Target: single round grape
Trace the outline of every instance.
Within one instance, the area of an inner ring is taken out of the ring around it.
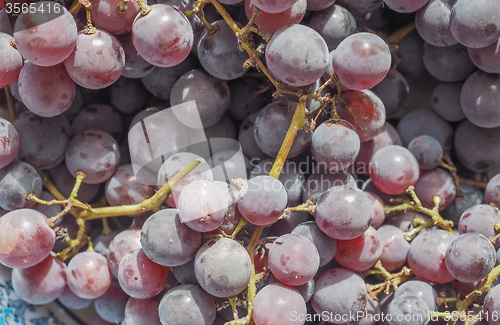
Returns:
[[[369,192],[365,192],[372,203],[374,210],[374,216],[371,225],[373,228],[377,229],[383,224],[385,220],[384,203],[382,199],[376,194]]]
[[[202,69],[195,69],[186,73],[176,81],[172,88],[170,96],[170,103],[173,106],[195,100],[197,111],[191,111],[183,110],[181,115],[175,115],[181,122],[188,126],[192,125],[192,119],[198,120],[198,115],[204,127],[209,127],[215,125],[223,116],[229,107],[230,99],[230,95],[229,88],[226,82],[210,76]]]
[[[237,139],[241,146],[243,154],[250,159],[251,165],[255,165],[262,160],[269,157],[268,155],[263,152],[258,145],[256,139],[254,135],[255,122],[259,112],[253,112],[248,115],[243,121],[240,126]]]
[[[99,130],[103,131],[114,137],[116,139],[120,138],[123,130],[123,123],[120,114],[111,106],[106,104],[96,103],[87,106],[80,110],[71,123],[74,134],[77,134],[89,129]]]
[[[386,224],[385,224],[376,229],[381,239],[382,246],[383,248],[382,253],[379,258],[384,268],[391,272],[396,270],[400,268],[406,264],[407,256],[410,245],[406,239],[405,239],[403,231],[395,226]]]
[[[121,288],[117,282],[112,282],[106,293],[94,300],[94,306],[97,313],[100,316],[105,320],[109,322],[115,323],[123,321],[125,314],[125,307],[129,299],[129,297]]]
[[[419,278],[426,281],[436,283],[445,283],[453,280],[453,276],[449,272],[446,267],[445,260],[445,255],[448,248],[453,241],[457,237],[455,234],[442,229],[430,229],[420,233],[412,240],[408,253],[408,265]]]
[[[428,1],[426,5],[417,11],[417,13],[415,17],[416,29],[421,37],[428,43],[434,46],[443,47],[454,45],[458,43],[458,42],[452,34],[450,28],[451,9],[456,0],[426,0]]]
[[[403,74],[396,70],[395,71],[395,76],[387,75],[380,83],[375,86],[372,90],[381,100],[385,109],[386,115],[392,115],[398,113],[403,107],[406,102],[410,91],[409,85],[407,80]]]
[[[242,216],[251,223],[257,225],[267,225],[273,223],[280,217],[287,205],[287,193],[282,183],[278,180],[270,176],[258,176],[249,180],[240,191],[238,202],[238,209]]]
[[[54,255],[49,255],[44,260],[37,264],[23,269],[15,268],[12,273],[12,285],[15,293],[22,299],[30,304],[41,305],[51,302],[61,295],[66,285],[66,265],[62,262]]]
[[[76,173],[80,171],[86,174],[84,181],[85,183],[94,184],[102,183],[111,177],[117,169],[120,157],[118,146],[117,142],[107,133],[99,130],[87,130],[76,135],[67,146],[66,153],[66,165],[71,174],[76,177]]]
[[[449,173],[443,169],[439,168],[423,171],[422,171],[418,180],[415,186],[415,192],[425,207],[432,208],[436,205],[433,202],[433,196],[440,196],[439,210],[441,211],[447,208],[452,203],[455,198],[456,190],[455,182]]]
[[[327,121],[319,125],[314,131],[311,143],[311,150],[314,158],[320,167],[331,173],[339,172],[347,169],[355,160],[359,152],[360,146],[360,138],[350,123],[344,120],[340,120],[337,124]]]
[[[140,11],[139,5],[135,2],[126,2],[126,11],[119,11],[118,6],[122,3],[121,0],[99,0],[92,2],[91,8],[92,21],[101,28],[113,34],[123,34],[131,31],[134,20]]]
[[[161,67],[171,67],[180,63],[189,55],[194,43],[194,36],[191,24],[185,15],[177,9],[166,4],[156,4],[150,6],[151,11],[146,15],[137,15],[132,27],[132,31],[133,43],[141,57],[148,62],[153,65]]]
[[[275,33],[267,45],[265,55],[267,67],[275,77],[291,86],[298,87],[308,85],[312,83],[322,76],[326,70],[329,58],[328,46],[320,34],[311,28],[303,25],[296,24],[291,26],[282,28]]]
[[[161,325],[158,310],[160,302],[157,298],[143,299],[138,299],[130,297],[126,305],[125,310],[125,320],[131,324],[136,324],[145,323],[149,325]]]
[[[292,6],[297,0],[277,0],[273,1],[259,0],[251,0],[254,5],[263,11],[271,13],[277,13],[286,10]]]
[[[244,51],[240,51],[239,47],[239,41],[232,29],[223,19],[210,24],[217,30],[212,35],[206,28],[201,35],[197,44],[197,50],[198,58],[203,68],[212,76],[218,79],[227,80],[233,80],[242,76],[248,69],[243,65],[248,58],[248,54]],[[239,25],[240,29],[244,26]]]
[[[194,259],[191,259],[190,261],[184,264],[177,266],[176,266],[172,272],[178,282],[182,284],[198,284],[195,273],[194,268]]]
[[[337,0],[336,3],[346,8],[354,14],[359,16],[367,14],[376,10],[383,6],[383,0],[359,0],[354,2],[349,0]],[[332,0],[327,0],[330,1]]]
[[[402,13],[409,13],[414,12],[425,6],[429,0],[384,0],[384,3],[391,9],[397,12]]]
[[[383,251],[382,240],[375,228],[369,227],[361,236],[348,240],[337,240],[337,248],[335,256],[335,260],[346,269],[359,272],[368,270],[370,268],[377,262]]]
[[[155,194],[155,190],[154,186],[148,185],[144,185],[136,176],[133,171],[133,166],[130,164],[126,164],[119,167],[111,178],[106,183],[105,193],[107,202],[112,206],[116,206],[139,203],[149,198]]]
[[[179,218],[178,211],[174,209],[165,209],[157,212],[149,217],[144,224],[141,231],[141,245],[146,255],[154,262],[166,266],[177,266],[185,264],[195,257],[197,251],[201,245],[201,234],[191,229],[180,222]]]
[[[445,47],[435,47],[425,42],[424,47],[423,61],[427,71],[434,77],[440,81],[445,82],[457,82],[465,79],[477,69],[469,57],[467,50],[467,48],[459,44]]]
[[[297,0],[291,7],[284,11],[276,13],[271,13],[263,11],[258,16],[255,20],[255,24],[259,27],[260,30],[265,32],[274,33],[279,29],[285,26],[296,24],[300,23],[304,17],[306,13],[307,6],[309,5],[309,1],[305,0]],[[252,18],[254,7],[254,5],[251,0],[245,0],[245,13],[248,19]]]
[[[500,308],[500,286],[496,284],[487,294],[484,301],[483,307],[483,311],[486,317],[489,324],[492,325],[498,325],[500,324],[499,320],[496,316]]]
[[[277,238],[269,250],[268,259],[270,269],[273,274],[281,283],[292,286],[297,286],[305,284],[314,277],[319,267],[319,255],[315,245],[307,238],[299,234],[286,234]]]
[[[67,276],[67,283],[72,292],[81,298],[88,299],[95,299],[105,294],[111,284],[112,277],[106,261],[106,258],[96,252],[87,251],[79,253],[72,258],[69,263],[66,270]]]
[[[478,126],[484,128],[492,128],[500,126],[500,115],[498,112],[496,104],[500,97],[500,91],[498,91],[498,87],[500,87],[500,77],[495,74],[488,74],[481,71],[477,71],[469,76],[463,85],[460,96],[461,107],[465,116],[469,121]]]
[[[447,209],[442,212],[442,216],[446,219],[453,221],[455,225],[458,225],[459,220],[462,214],[469,208],[476,205],[481,204],[485,202],[485,198],[484,191],[477,187],[471,185],[465,184],[460,184],[460,189],[465,195],[461,198],[456,198],[450,205]]]
[[[497,207],[500,206],[500,174],[497,174],[489,180],[485,189],[484,196],[485,202],[488,204],[494,203]]]
[[[315,286],[315,291],[311,299],[311,304],[317,314],[328,313],[325,315],[339,315],[338,319],[343,319],[347,318],[351,315],[364,311],[367,298],[367,293],[364,280],[354,272],[341,268],[333,268],[324,272],[316,279]],[[340,321],[336,321],[335,319],[329,318],[328,321],[338,324],[344,322]]]
[[[356,181],[352,175],[345,171],[342,171],[338,173],[328,173],[321,169],[315,169],[309,176],[305,185],[304,192],[302,199],[304,203],[308,200],[315,202],[318,200],[321,195],[331,188],[335,186],[344,186],[357,188]]]
[[[121,287],[130,297],[141,299],[146,299],[154,297],[163,290],[167,283],[169,272],[167,267],[155,263],[148,258],[142,249],[137,249],[124,255],[120,262],[118,270],[118,280]]]
[[[474,65],[483,71],[489,73],[500,73],[500,52],[498,51],[499,43],[500,42],[496,41],[488,46],[480,48],[468,48],[468,54]]]
[[[70,125],[65,116],[61,115],[49,118],[44,118],[36,115],[30,112],[25,112],[18,116],[14,124],[15,128],[20,132],[19,141],[20,139],[20,149],[18,155],[19,158],[27,162],[36,168],[43,169],[49,169],[55,167],[63,161],[67,146],[70,140],[72,134]]]
[[[291,233],[301,235],[305,237],[311,241],[315,246],[318,252],[320,261],[319,266],[324,266],[330,262],[334,258],[337,247],[337,241],[323,233],[318,226],[315,221],[308,221],[298,225],[293,229]]]
[[[306,315],[307,311],[305,302],[300,293],[295,289],[282,284],[271,284],[266,286],[258,292],[254,299],[252,314],[253,319],[256,325],[276,324],[287,325],[301,325],[305,323],[298,318],[291,315],[301,316]]]
[[[217,229],[223,222],[228,212],[229,207],[231,204],[231,197],[228,189],[221,187],[218,182],[201,180],[196,180],[187,185],[182,191],[179,197],[177,204],[179,211],[179,217],[181,222],[186,224],[190,228],[199,232],[208,232]]]
[[[250,279],[252,266],[249,254],[244,247],[234,240],[227,238],[220,238],[211,240],[205,243],[198,251],[195,258],[195,272],[198,282],[205,291],[214,296],[223,298],[235,296],[246,288]]]
[[[389,304],[387,310],[388,323],[391,325],[424,325],[428,323],[429,314],[430,312],[428,307],[424,301],[420,298],[414,295],[404,295],[400,297],[394,298]]]
[[[78,85],[90,89],[102,89],[114,83],[119,78],[123,71],[125,66],[125,54],[122,46],[116,37],[101,29],[97,29],[95,33],[91,34],[85,34],[82,30],[78,35],[76,46],[72,53],[64,62],[64,64],[69,75]]]
[[[488,275],[495,265],[496,259],[496,252],[494,247],[488,238],[479,233],[466,233],[460,235],[452,242],[447,251],[445,257],[446,266],[451,275],[456,279],[463,282],[473,282],[481,280]]]
[[[414,155],[407,149],[403,147],[394,145],[390,145],[380,149],[374,153],[370,161],[370,176],[375,186],[383,192],[388,194],[395,195],[404,193],[407,187],[411,185],[415,185],[419,177],[419,167],[418,162]]]
[[[400,285],[394,294],[394,299],[407,295],[412,295],[418,297],[424,301],[427,305],[430,310],[435,311],[437,310],[436,299],[438,295],[435,289],[428,283],[423,281],[417,280],[410,280]]]
[[[137,249],[141,248],[141,230],[137,229],[129,229],[121,232],[116,235],[110,243],[108,247],[108,252],[106,257],[109,268],[112,273],[114,277],[118,277],[118,270],[119,264],[124,256],[128,253]]]
[[[361,142],[364,142],[372,139],[381,132],[384,126],[386,114],[384,105],[381,99],[376,94],[369,90],[363,90],[361,91],[349,91],[342,94],[341,98],[345,101],[346,105],[337,105],[336,109],[339,117],[351,123],[358,134]]]
[[[0,66],[0,88],[5,87],[14,83],[18,78],[24,63],[23,58],[17,49],[10,44],[9,41],[13,40],[12,36],[2,32],[0,32],[0,59],[1,57]]]
[[[18,133],[15,127],[6,119],[0,118],[0,168],[3,168],[8,165],[15,160],[20,148],[20,141]]]
[[[110,88],[110,97],[111,103],[116,109],[122,113],[127,114],[135,113],[146,105],[150,96],[150,95],[143,85],[139,80],[132,79],[124,77],[120,77]]]
[[[55,66],[47,67],[37,66],[29,61],[23,68],[19,76],[18,83],[19,94],[27,108],[35,114],[45,117],[52,117],[60,114],[69,108],[75,96],[75,84],[71,79],[63,65],[59,64]]]
[[[29,164],[15,159],[13,162],[5,167],[0,169],[0,207],[8,211],[17,209],[31,207],[35,203],[26,197],[31,193],[38,197],[42,191],[42,181],[40,176],[35,168]]]
[[[267,105],[257,113],[257,115],[254,126],[254,136],[258,146],[263,152],[270,156],[275,157],[278,153],[287,131],[298,103],[293,102],[289,103],[285,101],[278,101]],[[312,138],[312,132],[307,132],[303,129],[298,131],[287,158],[295,157],[306,149]]]
[[[460,234],[468,233],[472,233],[476,232],[482,234],[487,237],[492,237],[496,235],[495,230],[494,232],[495,223],[500,222],[500,213],[497,208],[491,206],[487,204],[479,204],[471,207],[464,211],[460,218],[458,225],[458,229]]]
[[[333,54],[333,68],[343,85],[352,90],[361,90],[370,88],[381,82],[385,77],[390,69],[391,61],[391,56],[389,48],[383,39],[376,35],[371,33],[362,32],[351,35],[346,38],[338,45]]]
[[[324,39],[328,47],[329,51],[333,50],[347,37],[355,33],[357,28],[355,17],[348,10],[341,6],[335,4],[320,11],[315,12],[311,17],[309,26],[320,34]]]
[[[500,144],[497,140],[500,136],[500,127],[487,129],[479,127],[467,120],[463,120],[455,131],[454,138],[454,146],[456,155],[460,163],[470,170],[477,172],[484,172],[490,170],[492,167],[500,165]]]
[[[330,189],[321,195],[316,204],[315,215],[316,221],[319,227],[324,233],[333,238],[343,240],[353,239],[362,235],[369,227],[372,221],[374,212],[372,203],[364,192],[356,188],[343,187],[337,186]]]
[[[450,28],[453,35],[459,42],[465,46],[473,48],[479,48],[487,46],[498,40],[500,36],[500,17],[498,14],[500,11],[500,3],[494,0],[482,0],[472,3],[466,0],[457,0],[452,8],[451,19],[451,24]]]
[[[446,121],[451,122],[456,122],[460,121],[465,118],[461,105],[460,101],[460,97],[461,89],[463,84],[461,81],[456,83],[440,83],[435,87],[433,91],[431,100],[433,109],[437,115]]]
[[[59,295],[57,299],[59,303],[66,307],[74,310],[78,310],[86,308],[94,301],[90,299],[84,299],[79,297],[72,292],[67,285],[64,288],[63,292]]]
[[[420,169],[429,170],[437,167],[441,161],[443,154],[443,149],[440,143],[434,137],[426,135],[422,135],[415,138],[409,143],[408,148],[415,156],[419,164]]]
[[[48,7],[44,10],[58,10],[58,15],[49,19],[48,14],[44,18],[42,11],[31,11],[37,7],[34,7],[27,11],[22,10],[22,12],[16,20],[14,27],[14,36],[16,47],[25,59],[38,66],[53,66],[62,62],[70,55],[76,45],[77,35],[77,27],[74,19],[72,15],[65,7],[54,3],[54,7]],[[45,18],[44,22],[37,22],[38,18],[42,20]],[[41,6],[39,10],[43,10]]]
[[[199,325],[212,325],[216,317],[216,306],[213,298],[201,288],[197,285],[189,284],[184,284],[175,287],[167,292],[162,298],[158,308],[161,324],[177,325],[188,324]]]
[[[335,0],[308,0],[307,3],[307,10],[314,11],[319,11],[325,9],[329,7],[334,3],[335,3]]]
[[[12,268],[23,269],[33,266],[43,261],[49,255],[55,244],[55,232],[50,228],[46,222],[46,217],[40,212],[30,209],[20,209],[6,213],[0,218],[0,228],[3,230],[0,233],[0,263]]]

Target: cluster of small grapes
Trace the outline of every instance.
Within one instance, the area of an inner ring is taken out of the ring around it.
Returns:
[[[1,104],[0,139],[0,263],[11,268],[14,293],[30,304],[41,305],[57,300],[68,309],[83,309],[93,304],[99,316],[91,324],[274,324],[359,324],[422,325],[453,316],[461,321],[500,325],[500,247],[500,173],[500,111],[496,104],[500,98],[500,2],[496,0],[169,0],[81,0],[74,3],[22,1],[20,16],[13,15],[14,1],[6,0],[0,15],[0,70]],[[190,135],[176,123],[191,127],[199,119],[207,139],[237,139],[243,156],[240,165],[227,148],[204,155],[186,142]],[[135,126],[147,130],[148,143],[165,143],[174,150],[166,156],[127,134]],[[138,175],[129,150],[141,157],[162,157],[157,169]],[[169,107],[183,107],[172,121],[149,123]],[[227,176],[243,172],[246,178],[228,181]]]

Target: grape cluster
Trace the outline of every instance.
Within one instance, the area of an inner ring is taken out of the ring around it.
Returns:
[[[0,264],[12,269],[12,287],[17,296],[33,306],[57,302],[70,310],[93,308],[98,315],[90,324],[236,325],[355,324],[423,325],[448,321],[500,325],[500,210],[500,53],[500,1],[494,0],[175,0],[90,0],[50,2],[0,0],[0,241]]]

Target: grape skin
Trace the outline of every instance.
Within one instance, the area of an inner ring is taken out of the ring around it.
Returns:
[[[364,281],[360,276],[353,272],[342,268],[332,268],[322,273],[316,280],[314,293],[311,299],[312,306],[317,314],[321,314],[324,312],[343,315],[355,314],[360,311],[364,310],[366,303],[367,296],[366,287]],[[329,321],[333,321],[331,318]]]
[[[391,57],[389,49],[386,43],[379,36],[369,33],[355,33],[342,41],[333,52],[333,68],[343,85],[352,90],[362,90],[370,88],[381,82],[385,77],[390,69],[391,61]]]
[[[297,0],[291,7],[284,11],[272,14],[268,12],[262,11],[255,21],[255,23],[259,28],[261,30],[267,32],[274,33],[280,28],[288,25],[299,24],[302,20],[306,13],[306,8],[309,4],[310,1],[304,0]],[[253,14],[254,6],[251,0],[245,0],[245,14],[249,20]]]
[[[443,149],[440,143],[433,137],[427,135],[423,135],[415,138],[409,143],[408,148],[415,156],[419,163],[420,168],[424,170],[428,170],[436,168],[439,164],[443,156]]]
[[[94,300],[94,306],[99,316],[100,316],[105,320],[112,323],[115,323],[123,321],[125,314],[125,307],[130,297],[122,290],[117,282],[112,282],[105,294]]]
[[[15,268],[12,273],[12,283],[15,293],[22,299],[30,304],[39,305],[46,304],[53,301],[61,295],[66,286],[66,265],[62,262],[53,254],[48,256],[42,261],[28,268],[21,269]]]
[[[460,281],[469,283],[481,280],[488,275],[495,265],[496,259],[496,250],[487,237],[479,233],[466,233],[460,235],[452,242],[447,251],[445,258],[447,269],[453,277]]]
[[[216,313],[216,307],[213,298],[199,287],[199,286],[191,284],[182,284],[168,291],[161,300],[158,309],[160,320],[162,324],[177,325],[187,324],[204,325],[211,325],[215,321]]]
[[[487,237],[492,237],[496,235],[494,230],[494,226],[496,222],[500,222],[500,214],[497,209],[490,205],[484,204],[480,204],[467,208],[461,216],[458,225],[458,229],[460,234],[477,232],[482,234]]]
[[[328,46],[328,50],[331,51],[335,49],[345,38],[355,33],[357,27],[355,17],[348,10],[341,6],[335,4],[313,14],[309,26],[318,32],[324,39]]]
[[[141,244],[144,251],[150,259],[159,264],[166,266],[178,266],[187,263],[195,257],[197,251],[201,245],[201,234],[191,229],[180,222],[179,218],[178,211],[174,209],[165,209],[155,213],[148,218],[144,224],[141,231]]]
[[[130,297],[126,305],[124,315],[125,313],[125,320],[130,324],[137,324],[144,323],[148,325],[161,325],[159,317],[158,309],[161,302],[155,298],[145,299],[138,299]]]
[[[15,159],[13,162],[5,167],[0,169],[0,208],[10,211],[16,209],[32,207],[35,203],[27,198],[27,195],[31,193],[38,197],[42,191],[42,181],[40,176],[34,167],[24,162]]]
[[[454,201],[456,194],[456,187],[453,179],[448,172],[440,168],[436,168],[430,170],[422,171],[418,180],[415,186],[415,192],[425,207],[432,209],[435,205],[432,200],[434,196],[439,196],[441,200],[439,206],[439,210],[441,211],[445,209]]]
[[[132,35],[134,45],[141,57],[149,63],[155,66],[162,67],[171,67],[180,63],[189,55],[194,43],[194,38],[193,29],[187,17],[177,9],[171,6],[164,4],[155,4],[150,6],[151,11],[146,15],[138,14],[132,26]]]
[[[299,316],[305,316],[307,312],[305,303],[303,297],[299,294],[295,288],[288,287],[282,284],[271,284],[266,286],[258,292],[254,299],[253,312],[253,318],[256,325],[278,324],[285,325],[301,325],[305,323],[298,318],[297,316],[295,321],[293,315]]]
[[[390,325],[424,325],[428,323],[429,317],[429,309],[425,302],[420,298],[416,296],[412,295],[405,295],[395,299],[388,305],[387,315],[393,316],[387,319]],[[407,316],[411,315],[411,317]]]
[[[369,227],[372,221],[374,212],[372,203],[364,192],[355,188],[341,187],[333,187],[326,192],[322,194],[316,204],[315,215],[317,224],[324,233],[333,238],[343,240],[353,239],[363,234]]]
[[[403,231],[395,226],[389,224],[385,224],[376,229],[381,239],[381,243],[383,248],[382,253],[379,258],[385,269],[391,272],[396,270],[406,264],[408,252],[410,245],[406,239],[405,239]]]
[[[309,85],[322,76],[326,70],[328,64],[329,56],[328,47],[321,35],[311,28],[301,25],[296,24],[291,26],[280,29],[275,33],[267,45],[265,54],[267,67],[275,77],[291,86],[298,87]]]
[[[232,239],[226,238],[221,238],[209,241],[202,246],[197,253],[195,259],[195,272],[198,282],[205,291],[214,296],[223,298],[235,296],[245,289],[250,279],[252,267],[250,257],[244,247]]]
[[[101,255],[97,253],[88,251],[89,252],[81,252],[71,259],[66,269],[67,279],[67,283],[71,291],[81,298],[88,299],[95,299],[105,294],[111,284],[112,277],[105,258]]]
[[[301,235],[309,239],[315,246],[318,251],[320,260],[319,267],[324,266],[330,262],[334,258],[337,247],[337,241],[323,233],[317,225],[315,221],[308,221],[302,223],[298,225],[293,229],[291,233]]]
[[[318,270],[320,261],[318,251],[313,243],[307,238],[299,234],[286,234],[276,239],[269,250],[268,259],[269,267],[273,274],[281,283],[292,286],[298,286],[303,285],[313,278]]]
[[[370,226],[361,236],[348,240],[337,240],[337,248],[335,256],[335,260],[342,266],[347,269],[358,272],[365,271],[372,267],[377,262],[383,251],[382,241],[376,229]]]
[[[110,243],[108,247],[107,262],[110,269],[114,277],[118,277],[118,270],[119,264],[123,257],[128,253],[137,249],[141,248],[141,243],[140,239],[141,235],[141,230],[137,229],[129,229],[121,232],[116,235]]]
[[[257,7],[263,11],[271,13],[277,13],[286,10],[292,6],[297,0],[277,0],[273,1],[259,0],[252,0],[252,3]]]
[[[494,203],[497,207],[500,206],[500,174],[497,174],[489,180],[485,189],[484,196],[485,202],[488,204]]]
[[[6,119],[0,118],[0,168],[3,168],[11,163],[16,157],[19,151],[20,147],[20,141],[18,133],[15,127],[8,121]]]
[[[495,74],[488,74],[481,71],[477,71],[469,76],[462,86],[460,97],[461,106],[465,116],[469,121],[478,126],[484,128],[492,128],[500,126],[500,116],[496,104],[500,98],[500,92],[497,90],[500,85],[500,77]]]
[[[423,300],[427,305],[429,309],[433,311],[437,310],[436,299],[438,296],[436,291],[431,285],[426,282],[418,280],[410,280],[400,285],[394,294],[394,299],[407,295],[413,295]]]
[[[496,285],[498,286],[493,287],[491,291],[489,291],[485,298],[483,306],[483,310],[485,314],[490,325],[499,325],[500,323],[497,316],[500,309],[500,285]]]
[[[0,65],[0,88],[2,88],[15,83],[23,67],[24,63],[23,58],[17,49],[13,48],[9,43],[12,38],[13,37],[0,31],[0,58],[2,59]]]

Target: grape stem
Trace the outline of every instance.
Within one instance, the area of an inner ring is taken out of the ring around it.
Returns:
[[[189,11],[188,9],[188,15],[192,16],[192,13],[196,14],[205,26],[208,31],[208,32],[211,36],[217,32],[217,28],[207,21],[204,15],[203,9],[206,3],[207,5],[208,1],[209,0],[198,0],[195,7],[191,10]]]
[[[84,30],[84,32],[86,35],[90,35],[96,33],[96,29],[93,25],[91,18],[91,14],[90,10],[91,6],[91,2],[88,0],[79,0],[79,2],[84,8],[85,6],[86,13],[87,25]]]
[[[460,178],[459,180],[461,184],[464,184],[473,186],[478,187],[484,189],[487,187],[487,182],[478,181],[465,179],[464,178]]]
[[[9,87],[6,86],[4,89],[6,97],[8,111],[9,113],[9,121],[14,124],[16,117],[14,102],[13,97],[10,91]]]
[[[420,224],[416,228],[409,232],[405,233],[405,238],[410,241],[419,231],[425,228],[430,228],[436,226],[438,226],[445,230],[452,232],[453,222],[442,218],[439,212],[439,206],[441,202],[441,197],[437,195],[433,197],[434,208],[430,209],[422,206],[421,202],[414,190],[414,186],[410,185],[405,191],[410,195],[411,200],[407,201],[395,206],[385,206],[384,211],[386,215],[393,212],[412,210],[422,213],[431,217],[431,220]]]
[[[460,180],[457,174],[457,169],[451,159],[448,151],[446,151],[443,155],[442,161],[440,162],[439,166],[449,171],[449,172],[451,176],[454,181],[456,189],[456,198],[462,198],[464,195],[463,191],[460,188]]]
[[[382,275],[385,279],[385,282],[373,285],[366,283],[367,291],[373,299],[376,299],[377,295],[382,292],[389,295],[391,287],[392,289],[397,290],[399,284],[400,284],[411,275],[411,270],[405,266],[402,268],[400,272],[392,274],[383,267],[382,263],[379,259],[374,266],[375,270],[369,270],[365,273],[366,275],[373,274],[377,274]]]

